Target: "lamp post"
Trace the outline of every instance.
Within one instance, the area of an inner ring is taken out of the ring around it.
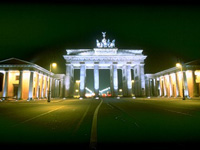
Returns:
[[[184,77],[182,64],[178,63],[176,63],[176,67],[180,68],[182,73],[182,90],[183,96],[182,100],[185,100],[185,96],[184,89],[185,89],[184,84]]]
[[[51,100],[51,91],[50,82],[50,78],[49,76],[48,87],[48,97],[47,102],[50,102]],[[51,67],[56,68],[57,64],[55,63],[50,63],[50,76],[51,74]]]

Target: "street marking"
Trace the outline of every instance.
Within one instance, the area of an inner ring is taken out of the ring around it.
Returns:
[[[176,113],[189,116],[193,116],[187,113],[180,112],[167,109],[163,109],[167,111]]]
[[[97,139],[97,119],[98,111],[103,101],[101,98],[101,101],[97,107],[94,113],[93,118],[91,131],[90,144],[90,149],[96,149]]]
[[[60,106],[62,107],[59,107],[49,111],[36,116],[26,120],[12,126],[13,127],[14,127],[21,124],[28,122],[35,119],[45,115],[55,111],[65,106]]]
[[[106,104],[110,107],[112,108],[110,109],[114,109],[114,107],[108,103]]]

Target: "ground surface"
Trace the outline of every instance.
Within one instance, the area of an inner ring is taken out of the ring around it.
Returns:
[[[13,147],[21,149],[28,149],[40,147],[51,149],[65,149],[68,147],[83,149],[100,149],[121,148],[128,149],[128,147],[135,148],[135,147],[153,149],[170,149],[174,148],[179,149],[190,148],[198,144],[200,137],[200,99],[188,100],[161,98],[142,99],[142,98],[135,99],[127,98],[115,99],[117,98],[104,98],[99,100],[91,99],[85,99],[81,100],[75,99],[55,99],[48,103],[44,100],[28,101],[4,101],[0,103],[0,145],[9,148]]]

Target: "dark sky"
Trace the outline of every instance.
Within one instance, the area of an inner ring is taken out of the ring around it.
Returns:
[[[58,62],[58,69],[55,70],[55,73],[65,73],[65,62],[62,55],[66,53],[65,49],[76,48],[94,48],[96,39],[102,39],[101,31],[107,31],[107,38],[116,39],[116,47],[121,48],[144,49],[144,54],[148,56],[145,62],[145,73],[154,73],[174,66],[177,60],[180,59],[185,62],[200,58],[200,9],[199,5],[175,5],[171,4],[167,5],[159,4],[144,5],[140,4],[104,4],[63,3],[13,3],[0,3],[0,60],[12,57],[16,57],[22,59],[33,62],[43,67],[48,69],[50,60]]]

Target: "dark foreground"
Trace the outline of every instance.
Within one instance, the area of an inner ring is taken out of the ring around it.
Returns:
[[[150,149],[190,149],[196,146],[199,146],[200,138],[200,99],[183,101],[180,99],[152,99],[135,99],[123,98],[119,99],[111,98],[104,98],[99,100],[89,99],[80,100],[76,99],[72,99],[62,100],[63,99],[52,100],[51,103],[47,103],[46,100],[40,100],[28,102],[24,101],[4,101],[0,103],[0,147],[7,149],[36,149],[40,148],[47,149],[113,149],[117,148],[124,149],[139,149],[143,148]]]

